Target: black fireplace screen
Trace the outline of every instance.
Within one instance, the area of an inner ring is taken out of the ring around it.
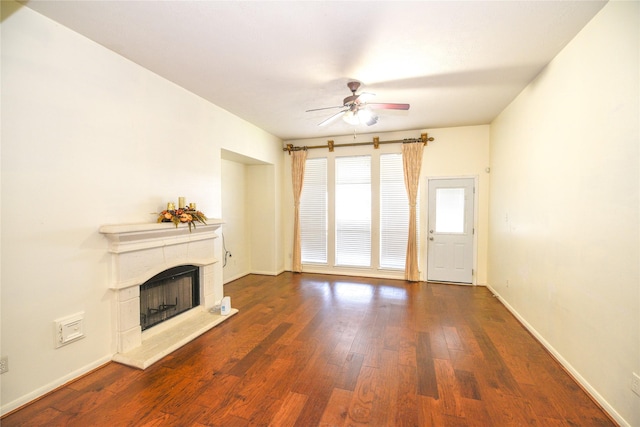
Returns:
[[[199,267],[191,265],[185,265],[169,269],[151,278],[140,287],[140,322],[143,331],[181,313],[199,305]]]

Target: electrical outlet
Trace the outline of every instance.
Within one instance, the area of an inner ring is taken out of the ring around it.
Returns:
[[[631,388],[633,392],[640,396],[640,377],[638,374],[634,373],[631,375],[633,375],[632,379]]]
[[[8,356],[5,356],[0,358],[0,374],[3,374],[9,370],[8,360]]]

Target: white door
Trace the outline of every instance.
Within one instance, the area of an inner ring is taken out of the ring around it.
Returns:
[[[427,280],[444,282],[473,283],[474,199],[474,178],[459,178],[457,179],[429,179],[428,183],[428,234],[427,257]]]

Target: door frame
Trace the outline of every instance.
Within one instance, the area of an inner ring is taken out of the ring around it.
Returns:
[[[479,192],[478,188],[479,182],[479,175],[453,175],[451,176],[429,176],[425,177],[423,189],[421,210],[424,212],[421,224],[421,247],[425,249],[422,251],[420,263],[424,266],[421,273],[421,280],[426,282],[428,275],[428,251],[429,207],[429,182],[433,180],[468,179],[473,179],[474,191],[473,200],[474,204],[473,209],[473,226],[474,230],[472,242],[473,255],[472,260],[472,267],[473,271],[471,284],[465,283],[459,283],[459,285],[476,286],[477,284],[478,230]]]

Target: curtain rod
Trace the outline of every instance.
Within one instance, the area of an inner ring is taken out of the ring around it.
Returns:
[[[296,151],[321,148],[328,148],[330,152],[333,152],[335,147],[347,147],[367,145],[373,145],[374,149],[378,149],[380,144],[403,143],[422,143],[426,146],[428,141],[433,141],[434,137],[429,137],[427,133],[422,133],[420,138],[411,138],[399,140],[383,141],[379,141],[379,137],[374,137],[372,142],[347,143],[343,144],[334,144],[334,140],[328,140],[327,145],[307,146],[299,147],[292,144],[288,144],[283,149],[283,151],[288,151],[290,156],[292,151]]]

